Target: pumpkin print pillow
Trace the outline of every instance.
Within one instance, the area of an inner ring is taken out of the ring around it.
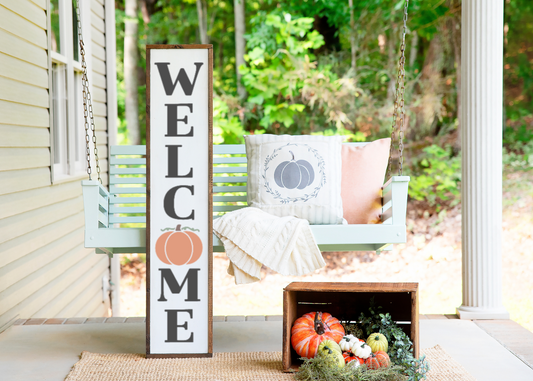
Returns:
[[[278,216],[292,216],[308,220],[310,224],[343,224],[343,214],[341,192],[341,152],[343,137],[339,136],[324,137],[307,135],[303,136],[277,135],[270,135],[266,134],[245,136],[246,150],[248,162],[248,180],[247,184],[248,205],[259,208],[271,214]]]

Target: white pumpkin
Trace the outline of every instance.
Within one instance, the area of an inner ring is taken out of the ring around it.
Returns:
[[[358,344],[354,345],[352,349],[352,353],[356,355],[355,356],[359,357],[363,359],[367,359],[372,353],[370,346],[363,342],[359,342]]]
[[[343,337],[339,343],[340,346],[343,352],[352,352],[352,350],[353,346],[360,342],[358,338],[357,338],[353,335],[350,334]]]

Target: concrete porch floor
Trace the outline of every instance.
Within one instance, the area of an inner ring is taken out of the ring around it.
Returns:
[[[79,358],[82,351],[101,353],[145,353],[145,329],[144,318],[74,318],[70,319],[41,319],[19,320],[12,326],[0,334],[0,379],[7,381],[37,380],[62,381]],[[459,320],[453,316],[433,315],[422,315],[420,321],[420,345],[422,349],[440,345],[473,376],[481,381],[500,380],[533,381],[533,334],[516,323],[508,320],[477,321]],[[230,316],[214,318],[214,352],[282,351],[282,321],[281,316]]]

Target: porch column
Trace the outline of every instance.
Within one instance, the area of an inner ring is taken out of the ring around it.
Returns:
[[[509,315],[502,304],[502,113],[503,91],[503,22],[504,0],[463,0],[462,5],[461,123],[462,157],[462,265],[463,301],[457,312],[461,319],[508,319]]]

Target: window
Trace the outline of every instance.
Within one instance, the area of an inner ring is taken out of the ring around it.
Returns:
[[[85,145],[81,79],[82,69],[79,54],[76,0],[50,0],[50,53],[52,64],[50,72],[51,78],[50,96],[51,100],[52,165],[53,180],[83,174],[86,168],[85,157]]]

